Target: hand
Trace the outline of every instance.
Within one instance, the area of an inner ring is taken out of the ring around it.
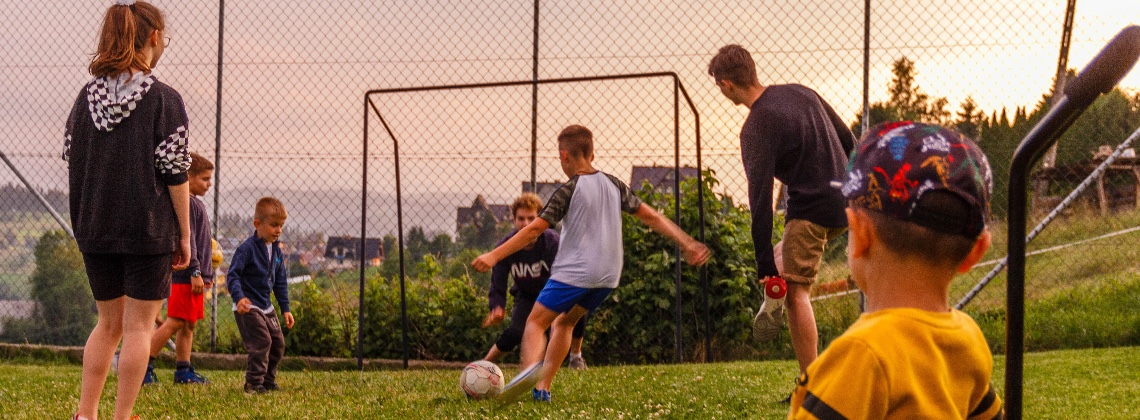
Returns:
[[[191,290],[192,294],[196,295],[203,294],[205,285],[203,278],[200,276],[191,276]]]
[[[496,307],[491,309],[489,313],[482,323],[482,328],[486,328],[492,325],[498,324],[503,321],[504,317],[504,311],[502,307]]]
[[[693,240],[688,246],[684,247],[683,255],[687,263],[694,266],[700,266],[706,263],[712,254],[705,244]]]
[[[290,312],[286,312],[282,315],[284,316],[285,324],[287,328],[292,329],[295,323],[295,321],[293,316]]]
[[[247,314],[250,310],[252,305],[250,299],[246,298],[241,298],[237,303],[237,312],[240,314]]]
[[[191,253],[190,246],[190,238],[184,238],[180,240],[179,248],[175,251],[172,263],[172,268],[174,271],[183,270],[189,267]]]
[[[494,258],[490,252],[478,256],[471,264],[477,272],[486,272],[490,270],[498,261]]]

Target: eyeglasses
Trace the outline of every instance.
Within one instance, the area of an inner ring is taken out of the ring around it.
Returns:
[[[169,46],[171,42],[172,39],[171,36],[164,36],[164,46]]]

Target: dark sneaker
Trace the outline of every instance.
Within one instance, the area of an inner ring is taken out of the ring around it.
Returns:
[[[792,394],[789,394],[787,397],[779,401],[780,404],[789,405],[791,404]]]
[[[244,392],[248,394],[259,394],[266,393],[267,389],[262,385],[253,385],[249,383],[244,383]]]
[[[551,402],[551,396],[550,391],[544,390],[532,389],[532,395],[534,402]]]
[[[153,365],[148,364],[143,380],[142,385],[148,385],[157,383],[158,381],[156,373],[155,373]]]
[[[569,359],[569,363],[568,365],[570,369],[577,370],[588,370],[587,364],[583,357],[571,356]]]
[[[513,378],[504,388],[499,394],[497,398],[504,403],[510,402],[516,400],[523,395],[527,389],[533,389],[538,380],[542,370],[543,362],[539,362],[525,369]]]
[[[274,382],[267,382],[262,385],[265,389],[267,391],[277,391],[279,390],[279,386]]]
[[[188,367],[188,368],[176,370],[174,377],[174,383],[179,384],[209,384],[210,382],[203,376],[194,371],[193,367]]]

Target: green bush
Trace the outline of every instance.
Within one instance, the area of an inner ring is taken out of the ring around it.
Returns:
[[[432,360],[472,360],[480,358],[490,345],[497,330],[479,328],[486,313],[486,298],[468,277],[452,279],[430,278],[409,279],[405,281],[408,335],[410,358]],[[403,341],[399,279],[374,276],[368,280],[365,291],[364,348],[365,357],[398,359],[403,357],[402,346]]]
[[[32,318],[25,320],[10,320],[5,325],[5,340],[60,345],[83,345],[95,324],[96,316],[92,294],[87,279],[82,256],[74,240],[62,231],[52,230],[44,233],[35,247],[34,254],[36,267],[31,278],[32,289],[30,297],[38,303]]]
[[[734,206],[723,196],[712,192],[718,183],[711,170],[704,173],[705,241],[713,256],[705,266],[708,282],[708,297],[704,296],[699,269],[683,265],[680,297],[683,325],[675,326],[676,297],[674,244],[667,238],[653,231],[634,217],[627,215],[623,219],[624,251],[625,255],[621,284],[591,318],[584,347],[592,360],[611,363],[652,363],[674,361],[676,328],[680,328],[685,345],[682,361],[701,360],[707,351],[711,360],[736,357],[755,352],[749,343],[751,319],[762,299],[761,291],[755,280],[754,256],[750,227],[750,213],[743,206]],[[698,239],[699,222],[696,179],[682,181],[681,227]],[[656,192],[644,185],[638,194],[645,202],[672,220],[674,213],[673,195]],[[713,332],[708,332],[704,324],[706,299]],[[704,349],[706,333],[712,345],[711,349]]]

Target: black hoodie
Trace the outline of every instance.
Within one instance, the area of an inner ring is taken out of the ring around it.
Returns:
[[[169,253],[178,249],[180,232],[167,186],[187,183],[190,158],[187,148],[187,116],[181,96],[174,90],[154,77],[140,73],[95,78],[83,87],[66,122],[63,158],[68,161],[70,214],[79,249],[83,253],[150,255]]]

